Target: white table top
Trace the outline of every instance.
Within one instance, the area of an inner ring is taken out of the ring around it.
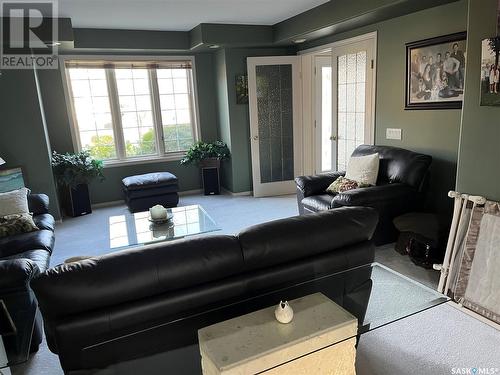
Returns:
[[[325,347],[357,335],[357,319],[352,315],[329,299],[320,292],[304,297],[289,302],[294,311],[294,318],[290,324],[281,324],[275,318],[274,314],[275,306],[264,309],[206,327],[198,331],[200,350],[203,356],[207,356],[218,369],[226,369],[259,360],[263,369],[278,365],[283,362]]]

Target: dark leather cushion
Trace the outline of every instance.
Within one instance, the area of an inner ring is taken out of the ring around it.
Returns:
[[[28,259],[2,259],[0,262],[0,291],[3,293],[7,293],[10,291],[20,289],[27,289],[30,281],[32,277],[39,273],[39,270],[35,263]]]
[[[220,279],[239,273],[243,270],[243,259],[237,239],[232,236],[209,236],[171,242],[140,249],[123,251],[85,260],[77,263],[64,264],[50,269],[32,282],[32,286],[40,300],[42,311],[50,316],[65,315],[94,309],[152,296]]]
[[[38,250],[36,249],[44,250],[51,253],[54,245],[54,233],[49,230],[41,230],[32,232],[15,235],[3,238],[0,239],[0,258],[3,258],[12,255],[21,253],[30,250]]]
[[[304,198],[301,202],[304,207],[311,211],[315,212],[328,210],[333,207],[333,201],[335,196],[334,194],[324,193],[326,194],[315,195]]]
[[[374,209],[361,207],[347,207],[335,210],[331,210],[309,215],[293,217],[253,226],[239,233],[239,238],[243,253],[246,270],[259,269],[315,255],[334,250],[371,239],[378,221],[378,214]]]
[[[178,181],[177,177],[171,173],[167,172],[160,172],[156,173],[150,173],[146,174],[127,177],[122,180],[123,187],[127,190],[138,190],[145,189],[156,188],[164,186],[177,185]]]
[[[379,171],[377,185],[392,183],[404,183],[412,186],[417,189],[420,189],[422,183],[432,161],[431,156],[414,152],[401,148],[386,146],[360,145],[354,151],[352,156],[356,157],[378,153],[380,160]]]
[[[162,186],[137,190],[125,190],[126,194],[126,199],[136,199],[154,196],[161,196],[167,194],[175,194],[180,190],[177,184],[174,185]]]
[[[29,260],[36,264],[41,273],[49,268],[50,255],[49,251],[37,249],[39,250],[30,250],[3,258],[1,259],[10,260]]]
[[[55,221],[52,215],[48,214],[39,214],[33,216],[33,219],[37,227],[42,230],[42,229],[49,230],[53,232],[54,232],[55,226]]]
[[[406,199],[413,200],[416,193],[416,189],[410,186],[400,183],[396,183],[384,185],[362,188],[347,191],[340,193],[333,198],[334,207],[347,206],[373,206],[375,205],[380,206],[381,203],[388,202],[396,202],[399,200]]]
[[[345,175],[345,172],[331,172],[317,175],[309,176],[301,176],[296,178],[295,181],[297,186],[302,192],[305,198],[312,195],[320,194],[324,193],[327,187],[339,177]]]
[[[47,195],[43,194],[29,194],[27,198],[28,198],[28,204],[30,212],[34,214],[32,215],[46,214],[48,213],[49,205],[49,198]]]

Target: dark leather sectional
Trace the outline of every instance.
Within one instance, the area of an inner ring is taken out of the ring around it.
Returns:
[[[392,222],[394,218],[408,212],[421,211],[428,182],[428,173],[432,160],[431,156],[426,155],[395,147],[383,146],[361,145],[351,155],[355,157],[379,153],[380,161],[379,172],[376,186],[356,189],[337,194],[326,193],[326,188],[340,176],[344,176],[346,172],[338,172],[328,173],[312,176],[304,176],[296,178],[298,207],[301,214],[306,214],[348,206],[362,206],[375,208],[379,214],[379,222],[374,237],[375,244],[379,245],[394,242],[397,236],[397,232]]]
[[[352,207],[323,212],[315,215],[299,216],[275,221],[251,227],[234,236],[218,235],[186,239],[159,244],[144,248],[113,253],[75,263],[59,265],[38,276],[30,283],[37,297],[44,320],[46,336],[50,350],[58,354],[64,371],[69,372],[101,368],[139,356],[150,348],[158,350],[167,344],[178,345],[189,336],[194,339],[197,330],[187,333],[185,327],[178,336],[165,324],[163,329],[148,329],[235,301],[240,301],[263,292],[372,262],[374,258],[374,247],[371,240],[378,218],[376,211],[370,208]],[[140,330],[140,335],[126,336]]]
[[[47,195],[43,194],[29,194],[28,199],[29,209],[33,214],[33,218],[35,223],[40,230],[28,233],[20,234],[3,238],[0,238],[0,298],[14,294],[25,294],[25,299],[28,300],[34,298],[29,288],[30,280],[38,274],[47,270],[49,266],[50,257],[53,249],[55,240],[54,231],[55,222],[53,217],[48,213],[49,199]],[[36,318],[32,341],[32,351],[36,351],[42,339],[42,326],[40,317]],[[22,302],[23,306],[30,304]],[[15,310],[10,312],[15,315]]]

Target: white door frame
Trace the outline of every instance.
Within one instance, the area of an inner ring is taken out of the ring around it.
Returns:
[[[294,169],[294,178],[303,174],[303,168],[302,127],[302,95],[301,72],[301,60],[299,56],[268,56],[264,57],[251,57],[247,59],[250,120],[250,137],[252,161],[253,190],[255,197],[291,194],[295,193],[295,180],[266,183],[261,183],[259,142],[257,104],[256,66],[289,64],[292,65],[293,116]]]
[[[302,60],[303,72],[302,70],[303,90],[303,125],[304,153],[304,174],[315,174],[320,172],[317,169],[318,162],[317,161],[315,115],[314,101],[307,99],[313,97],[315,90],[314,67],[314,56],[331,54],[332,50],[340,48],[357,42],[368,41],[372,44],[373,54],[373,65],[371,101],[371,108],[368,113],[368,107],[366,113],[370,118],[367,123],[370,129],[370,144],[374,144],[376,127],[375,119],[376,97],[377,45],[377,31],[346,39],[326,44],[297,52]],[[333,108],[335,109],[337,103],[333,102]],[[332,120],[337,121],[335,114]],[[331,96],[336,100],[336,95]],[[335,71],[333,65],[331,71]]]

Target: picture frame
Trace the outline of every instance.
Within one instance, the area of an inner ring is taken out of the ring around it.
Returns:
[[[26,186],[26,180],[23,171],[22,167],[13,167],[15,168],[0,169],[0,193],[16,190],[22,188]]]
[[[466,31],[413,42],[406,43],[406,71],[405,94],[405,110],[453,109],[461,109],[464,95],[466,48]]]
[[[500,106],[500,38],[499,36],[482,40],[482,44],[481,55],[482,55],[481,62],[481,73],[480,106]]]
[[[246,75],[237,75],[235,79],[236,97],[236,103],[239,104],[247,104],[249,103],[248,94],[248,76]]]

